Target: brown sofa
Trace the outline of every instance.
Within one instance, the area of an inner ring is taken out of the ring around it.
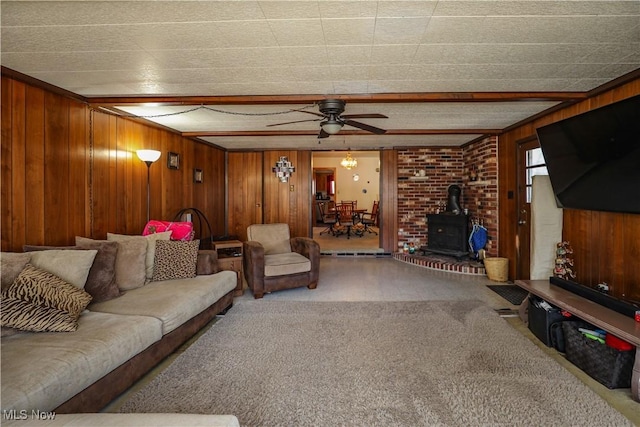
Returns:
[[[35,410],[63,413],[98,412],[189,339],[216,316],[232,306],[238,276],[232,271],[218,271],[215,250],[198,253],[197,276],[192,278],[153,281],[139,288],[126,291],[119,297],[91,304],[79,319],[79,326],[76,332],[24,332],[2,338],[2,411],[28,411]],[[2,253],[2,259],[9,258],[8,253]]]
[[[255,224],[248,227],[247,231],[248,241],[243,243],[244,247],[243,270],[249,288],[256,299],[261,298],[267,293],[274,291],[306,286],[310,289],[316,289],[319,276],[320,250],[319,244],[310,238],[302,237],[290,237],[290,232],[288,224],[279,224]]]

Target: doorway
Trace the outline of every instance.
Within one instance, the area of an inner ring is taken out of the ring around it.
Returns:
[[[322,203],[325,207],[333,206],[344,201],[353,201],[359,210],[365,210],[371,214],[374,202],[380,202],[380,151],[327,151],[327,152],[312,152],[312,168],[313,172],[312,189],[312,212],[313,236],[320,244],[322,252],[358,252],[373,253],[382,252],[380,241],[380,223],[374,226],[360,235],[353,235],[349,236],[342,234],[335,236],[327,231],[327,226],[323,223],[318,205]],[[357,161],[357,166],[348,169],[341,164],[348,154]]]
[[[516,256],[516,279],[530,279],[530,263],[531,255],[530,251],[531,235],[531,226],[530,222],[531,214],[531,203],[533,176],[538,175],[548,175],[545,161],[541,150],[537,138],[533,137],[518,142],[517,161],[517,180],[518,184],[517,201],[517,213]]]

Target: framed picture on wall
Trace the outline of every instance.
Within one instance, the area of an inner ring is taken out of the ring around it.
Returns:
[[[173,152],[169,152],[168,154],[167,163],[169,169],[179,169],[180,157],[181,156],[177,153]]]
[[[202,169],[194,169],[193,172],[193,177],[194,183],[202,183],[203,181],[203,173]]]

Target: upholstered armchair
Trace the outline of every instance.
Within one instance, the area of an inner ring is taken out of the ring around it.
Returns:
[[[319,244],[309,237],[290,237],[290,230],[288,224],[277,223],[279,224],[254,224],[247,228],[248,241],[243,243],[244,247],[243,268],[246,281],[256,299],[261,298],[268,292],[304,286],[314,290],[317,286],[319,274],[320,251]]]

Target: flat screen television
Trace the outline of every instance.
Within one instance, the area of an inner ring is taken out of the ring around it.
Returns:
[[[552,186],[559,207],[574,209],[630,213],[640,214],[640,95],[535,129],[544,156]]]

